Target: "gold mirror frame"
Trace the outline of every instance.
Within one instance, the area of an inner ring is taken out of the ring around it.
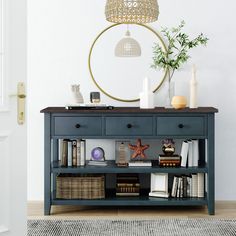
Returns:
[[[100,32],[93,42],[91,47],[90,50],[88,60],[89,71],[92,79],[93,81],[100,91],[109,97],[115,100],[123,102],[136,102],[140,100],[139,98],[135,99],[123,99],[116,97],[115,97],[108,93],[102,88],[100,86],[95,79],[92,71],[91,60],[93,50],[96,43],[101,36],[110,29],[119,25],[122,25],[122,23],[116,23],[106,28]],[[150,31],[155,34],[160,41],[161,45],[164,49],[166,52],[167,50],[166,46],[161,36],[155,30],[148,26],[147,25],[135,23],[135,25],[138,25],[144,27]],[[160,87],[161,87],[167,76],[167,70],[165,70],[163,77],[158,85],[153,91],[154,94]]]

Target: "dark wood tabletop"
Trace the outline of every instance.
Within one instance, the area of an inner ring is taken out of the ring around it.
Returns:
[[[86,108],[74,109],[70,110],[65,108],[66,107],[48,107],[42,110],[39,112],[44,113],[98,113],[96,112],[103,113],[153,113],[217,113],[218,111],[219,110],[213,107],[201,107],[193,109],[187,108],[189,107],[182,109],[175,109],[171,108],[157,107],[153,109],[141,109],[138,107],[114,107],[113,109],[101,108],[95,107],[97,108]]]

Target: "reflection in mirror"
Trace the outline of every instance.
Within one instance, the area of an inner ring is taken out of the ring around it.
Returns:
[[[136,57],[126,56],[117,56],[117,52],[119,55],[123,52],[117,50],[117,46],[124,38],[124,36],[127,31],[127,25],[123,24],[115,24],[104,30],[95,40],[90,52],[89,63],[91,75],[95,83],[99,88],[103,92],[114,99],[127,102],[136,101],[139,99],[139,94],[141,91],[144,78],[148,77],[151,85],[152,91],[155,91],[162,83],[165,77],[165,71],[151,69],[153,47],[155,43],[158,43],[165,48],[165,46],[160,36],[148,26],[135,24],[129,25],[129,31],[133,38],[137,41],[141,48],[140,56]]]
[[[125,37],[120,40],[117,44],[115,48],[115,56],[120,57],[137,57],[141,56],[141,47],[138,41],[131,37],[131,35],[129,30],[128,28],[125,34]]]

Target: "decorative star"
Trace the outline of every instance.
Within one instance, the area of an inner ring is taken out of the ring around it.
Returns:
[[[134,145],[128,144],[128,147],[132,150],[134,150],[133,155],[132,153],[131,158],[135,158],[140,156],[142,158],[146,158],[146,156],[144,152],[145,150],[149,148],[149,145],[148,144],[144,145],[141,144],[141,139],[138,139],[137,141],[137,145]]]

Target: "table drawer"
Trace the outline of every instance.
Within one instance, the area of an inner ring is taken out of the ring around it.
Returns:
[[[115,135],[134,136],[140,135],[145,136],[152,135],[153,133],[153,118],[151,117],[132,117],[128,116],[130,117],[106,117],[105,122],[105,134],[111,136]]]
[[[177,116],[179,117],[157,117],[157,135],[164,136],[201,136],[205,135],[205,123],[204,125],[205,117],[198,116],[200,117],[181,117]]]
[[[102,118],[100,117],[55,117],[54,120],[54,134],[57,135],[69,135],[74,136],[72,135],[77,135],[82,136],[80,135],[89,136],[97,136],[102,135]]]

